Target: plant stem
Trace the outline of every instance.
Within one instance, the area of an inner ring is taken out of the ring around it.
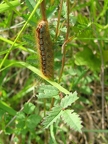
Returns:
[[[45,0],[43,0],[40,5],[41,6],[41,10],[42,18],[44,21],[47,21],[46,12]]]
[[[65,40],[62,46],[62,51],[63,55],[62,60],[62,64],[59,77],[59,82],[60,84],[60,79],[61,79],[64,67],[65,63],[66,47],[65,46],[69,40],[68,41],[69,31],[69,0],[67,0],[67,31]]]
[[[58,31],[60,19],[61,13],[63,2],[63,0],[61,0],[60,7],[58,15],[57,27],[56,30],[56,39],[58,35]]]

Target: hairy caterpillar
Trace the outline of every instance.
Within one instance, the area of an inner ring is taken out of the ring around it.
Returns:
[[[48,26],[48,25],[47,21],[41,21],[38,25],[36,29],[36,33],[37,43],[38,45],[37,46],[39,54],[40,62],[40,64],[41,70],[44,76],[50,79],[53,79],[54,75],[54,52],[52,47],[52,43],[50,37]]]

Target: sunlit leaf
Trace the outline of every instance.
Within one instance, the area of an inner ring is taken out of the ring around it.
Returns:
[[[62,108],[65,108],[69,106],[73,103],[78,99],[77,94],[75,91],[73,94],[71,93],[68,95],[67,95],[62,99],[60,104]]]
[[[50,85],[44,85],[40,86],[40,87],[38,91],[40,93],[36,96],[39,98],[53,98],[51,97],[59,98],[58,93],[59,95],[59,93],[58,89]]]
[[[77,131],[81,132],[82,125],[81,124],[81,120],[78,114],[77,114],[71,110],[66,110],[64,111],[63,111],[61,116],[64,122],[69,126],[71,127],[69,128],[75,129],[73,130]]]

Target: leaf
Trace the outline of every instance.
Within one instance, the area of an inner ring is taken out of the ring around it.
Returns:
[[[108,50],[103,50],[103,57],[105,62],[108,62]]]
[[[21,111],[19,112],[17,112],[16,117],[17,120],[20,121],[25,119],[25,114]]]
[[[13,44],[15,43],[14,42],[1,36],[0,35],[0,40],[1,40],[7,43],[8,44],[13,45],[14,44],[14,48],[18,48],[17,47],[22,50],[25,51],[32,53],[37,53],[33,50],[28,48],[28,49],[23,46],[22,47],[23,43],[18,44],[18,43]],[[0,50],[0,55],[5,54],[3,53],[7,53],[8,50],[3,51],[1,52]]]
[[[56,119],[59,119],[61,115],[62,112],[61,107],[57,106],[57,107],[52,108],[52,112],[51,110],[45,118],[42,124],[43,124],[45,128],[47,128],[55,122],[58,120]]]
[[[63,111],[61,116],[64,122],[67,123],[68,127],[69,125],[71,129],[72,128],[76,131],[77,131],[81,132],[82,125],[81,124],[81,120],[78,114],[74,113],[73,114],[73,110],[65,110]]]
[[[31,12],[32,12],[36,4],[37,3],[33,0],[25,0],[26,4],[28,7],[30,11]]]
[[[60,104],[63,109],[66,108],[76,101],[78,99],[77,94],[75,91],[73,94],[71,93],[68,95],[67,95],[62,99]]]
[[[91,50],[88,48],[84,48],[84,50],[80,52],[78,52],[75,56],[75,61],[76,65],[85,65],[89,67],[92,71],[98,71],[100,68],[100,59],[97,58],[96,55],[93,54],[92,50]]]
[[[14,62],[8,61],[8,63],[4,68],[0,70],[0,72],[7,68],[12,66],[19,67],[25,67],[33,72],[39,76],[52,85],[62,92],[66,94],[67,94],[71,93],[66,89],[64,88],[59,84],[55,82],[50,80],[43,76],[39,70],[33,66],[27,63],[23,62],[19,61],[21,62],[15,61]],[[5,66],[5,63],[4,64]]]
[[[41,120],[41,117],[39,115],[35,114],[34,114],[32,115],[31,115],[27,118],[26,125],[29,129],[34,129],[38,124]]]
[[[39,92],[38,90],[39,94],[36,96],[39,98],[53,98],[51,97],[59,98],[58,93],[59,93],[58,89],[50,85],[43,85],[39,88]]]
[[[21,111],[19,112],[17,112],[16,117],[16,121],[15,119],[16,123],[16,128],[18,129],[18,133],[20,133],[21,129],[24,129],[25,125],[25,121],[26,117],[24,113]]]
[[[0,101],[0,109],[1,109],[9,113],[10,115],[15,116],[16,115],[16,111],[4,102],[2,101]]]
[[[31,114],[34,110],[35,109],[35,105],[31,103],[26,103],[24,106],[24,107],[23,111],[27,114]]]
[[[1,3],[0,6],[0,13],[5,12],[8,10],[11,10],[9,9],[19,6],[17,5],[21,5],[20,4],[19,0],[14,0],[16,1],[10,1],[8,5],[8,1],[7,3]],[[9,6],[9,4],[10,4],[10,5]]]
[[[52,124],[50,127],[50,133],[53,143],[53,144],[57,144],[56,140],[55,136],[56,137],[54,129],[54,126]],[[51,143],[51,142],[50,141],[50,143]]]
[[[1,109],[0,110],[0,122],[2,120],[3,116],[5,113],[5,111]]]

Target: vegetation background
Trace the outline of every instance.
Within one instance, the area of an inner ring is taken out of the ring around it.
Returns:
[[[60,0],[46,0],[46,13],[49,24],[50,33],[54,46],[54,50],[55,54],[54,59],[54,80],[55,82],[45,79],[38,69],[40,69],[39,64],[38,53],[36,49],[35,30],[37,25],[42,18],[40,7],[41,0],[24,0],[20,1],[16,0],[11,1],[9,0],[2,0],[0,3],[0,144],[10,143],[11,144],[44,144],[42,143],[51,144],[107,144],[108,142],[108,75],[108,0]],[[65,62],[63,72],[60,76],[60,72],[63,62],[64,55],[65,57]],[[66,39],[68,33],[68,40],[65,46],[65,53],[62,53],[63,46]],[[57,21],[58,23],[60,8],[61,10],[59,28],[57,32]],[[69,14],[67,11],[67,1],[69,4]],[[67,23],[68,17],[69,15],[69,24],[67,27]],[[58,81],[61,75],[60,84]],[[48,127],[48,129],[43,129],[43,127]],[[81,126],[81,120],[83,126]]]

